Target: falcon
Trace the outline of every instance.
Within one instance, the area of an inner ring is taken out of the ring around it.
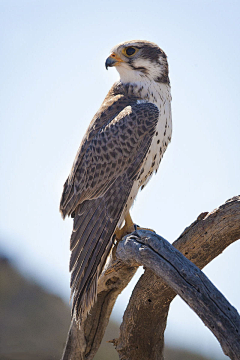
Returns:
[[[64,185],[60,206],[60,211],[63,217],[69,216],[73,217],[73,229],[70,241],[70,251],[71,293],[73,298],[72,313],[80,323],[85,315],[91,308],[96,300],[97,288],[97,282],[113,246],[115,238],[120,239],[124,235],[133,231],[134,227],[129,211],[139,190],[145,186],[154,172],[157,172],[161,160],[171,138],[172,129],[171,112],[171,93],[167,57],[165,53],[154,43],[143,40],[135,40],[121,43],[115,46],[105,63],[106,68],[115,66],[121,78],[113,84],[97,113],[93,118],[81,143],[69,175]]]

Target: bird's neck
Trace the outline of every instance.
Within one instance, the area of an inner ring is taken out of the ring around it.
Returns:
[[[169,84],[167,83],[163,83],[159,82],[151,81],[148,79],[144,80],[133,82],[124,83],[120,81],[126,92],[128,96],[133,96],[145,101],[151,102],[155,104],[159,107],[159,105],[167,102],[171,102],[171,89]]]

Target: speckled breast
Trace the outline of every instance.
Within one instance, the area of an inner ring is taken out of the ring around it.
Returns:
[[[164,153],[168,145],[171,140],[172,128],[171,111],[170,102],[166,101],[159,106],[157,103],[160,112],[159,116],[159,120],[147,156],[142,166],[137,179],[138,181],[138,187],[144,187],[147,183],[151,177],[155,170],[156,173]]]

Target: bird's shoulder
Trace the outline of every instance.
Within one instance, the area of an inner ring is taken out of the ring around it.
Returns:
[[[146,136],[151,139],[157,122],[159,112],[157,106],[133,96],[129,96],[123,90],[113,86],[107,95],[101,107],[92,120],[79,148],[69,176],[65,182],[60,207],[63,216],[67,213],[71,212],[74,207],[75,202],[80,196],[76,194],[93,194],[93,190],[90,190],[89,181],[92,176],[88,175],[92,166],[92,170],[96,169],[97,163],[97,158],[103,157],[102,162],[107,164],[112,155],[112,164],[117,163],[118,155],[121,159],[122,165],[119,170],[115,172],[116,175],[120,171],[124,171],[123,162],[126,166],[131,152],[131,156],[139,152],[138,148]],[[94,181],[97,181],[97,174],[95,171]],[[94,189],[94,197],[96,190]],[[111,151],[115,148],[116,151]]]
[[[131,108],[131,112],[135,117],[144,111],[144,110],[155,115],[158,111],[157,106],[152,103],[146,101],[132,94],[128,94],[128,87],[124,86],[121,83],[117,82],[111,87],[102,104],[90,123],[80,145],[77,153],[69,177],[69,181],[74,177],[75,173],[81,162],[84,155],[90,144],[97,134],[108,125],[115,119],[114,123],[128,114],[129,116],[129,107]]]

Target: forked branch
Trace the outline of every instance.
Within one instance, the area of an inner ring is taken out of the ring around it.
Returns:
[[[236,352],[240,353],[239,344],[239,317],[236,311],[201,272],[173,248],[175,247],[201,269],[217,256],[229,245],[240,238],[240,197],[235,197],[212,212],[201,214],[193,224],[184,231],[176,242],[172,246],[156,235],[140,231],[129,236],[118,245],[117,255],[124,258],[125,263],[118,260],[111,260],[106,269],[99,279],[97,301],[91,312],[85,320],[80,330],[73,319],[65,351],[62,360],[93,359],[99,346],[109,319],[112,308],[118,295],[128,283],[134,274],[139,264],[144,264],[147,268],[134,290],[128,305],[121,328],[120,337],[115,344],[121,360],[163,359],[164,334],[169,306],[177,292],[184,299],[211,329],[220,342],[224,351],[232,359],[237,359]],[[124,256],[128,253],[129,247],[135,248],[134,256]],[[212,308],[208,311],[210,318],[206,318],[206,306],[211,303]],[[155,259],[161,259],[161,265],[157,266],[158,261],[153,262],[153,255]],[[223,340],[221,326],[226,327]],[[199,307],[195,299],[199,299],[201,303]],[[202,313],[205,306],[205,314]],[[193,281],[196,275],[196,282]],[[172,262],[169,261],[171,256]],[[210,327],[214,326],[214,330]]]
[[[235,360],[239,359],[240,349],[240,318],[236,310],[224,297],[201,270],[183,255],[168,242],[160,236],[148,231],[142,230],[132,234],[126,238],[119,244],[116,255],[125,262],[132,261],[144,266],[158,276],[180,296],[195,312],[216,337],[221,345],[223,350],[226,355]],[[129,357],[128,350],[117,340],[115,345],[120,354],[120,359],[137,359],[137,357]],[[152,307],[152,298],[147,298],[148,308]],[[146,359],[146,355],[140,357],[140,359]],[[144,321],[142,324],[142,331],[144,331]],[[141,312],[139,315],[141,320],[142,315]]]

